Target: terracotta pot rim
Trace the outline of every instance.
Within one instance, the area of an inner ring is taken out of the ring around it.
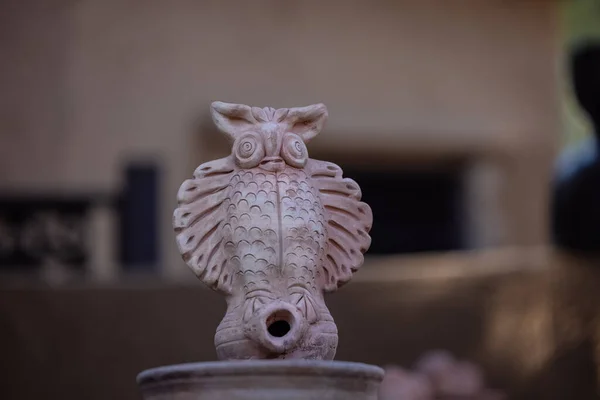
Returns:
[[[206,362],[178,364],[158,367],[142,371],[137,377],[137,382],[140,386],[162,382],[175,381],[206,377],[231,376],[319,376],[374,380],[380,382],[384,375],[384,370],[377,366],[356,362],[313,360],[241,360]]]

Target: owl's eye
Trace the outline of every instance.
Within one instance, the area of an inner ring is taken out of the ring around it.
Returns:
[[[258,165],[264,157],[265,153],[264,147],[260,136],[256,133],[250,132],[242,135],[235,140],[233,148],[236,161],[241,168],[252,168]]]
[[[308,158],[308,154],[306,146],[302,140],[298,135],[291,133],[286,133],[283,138],[282,148],[281,155],[288,165],[298,168],[303,168],[306,164]]]

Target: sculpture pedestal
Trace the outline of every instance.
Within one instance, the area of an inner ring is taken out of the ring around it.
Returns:
[[[144,400],[275,400],[281,399],[294,400],[377,400],[377,391],[384,374],[382,369],[375,366],[359,363],[335,361],[307,360],[244,360],[238,361],[208,362],[173,365],[146,370],[138,375],[137,381],[143,396]]]

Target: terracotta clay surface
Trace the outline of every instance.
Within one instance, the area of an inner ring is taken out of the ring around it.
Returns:
[[[371,240],[369,233],[372,222],[371,208],[361,201],[361,191],[355,181],[342,177],[342,170],[334,163],[309,159],[306,144],[320,132],[328,115],[326,107],[320,104],[300,108],[278,109],[214,102],[211,108],[212,117],[218,128],[233,141],[232,154],[228,157],[203,164],[196,169],[193,178],[183,183],[178,194],[179,205],[174,214],[174,227],[177,233],[177,244],[184,259],[202,282],[226,296],[228,309],[214,336],[218,359],[279,359],[292,358],[332,360],[335,354],[338,341],[336,326],[324,302],[323,293],[334,290],[350,280],[353,274],[362,264]]]
[[[358,363],[312,360],[255,360],[251,361],[237,361],[185,364],[156,368],[142,372],[138,377],[138,384],[145,400],[309,400],[376,400],[378,387],[383,377],[383,370],[378,367]]]

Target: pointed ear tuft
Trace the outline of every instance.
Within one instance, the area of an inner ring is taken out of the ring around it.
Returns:
[[[323,104],[316,104],[305,107],[291,108],[286,118],[290,121],[291,126],[290,131],[299,135],[305,143],[309,141],[319,133],[323,127],[328,116],[328,112],[326,106]]]
[[[252,113],[251,107],[241,104],[234,104],[216,101],[211,104],[211,114],[213,121],[219,130],[226,134],[233,139],[241,132],[250,126],[256,123],[256,121]]]

